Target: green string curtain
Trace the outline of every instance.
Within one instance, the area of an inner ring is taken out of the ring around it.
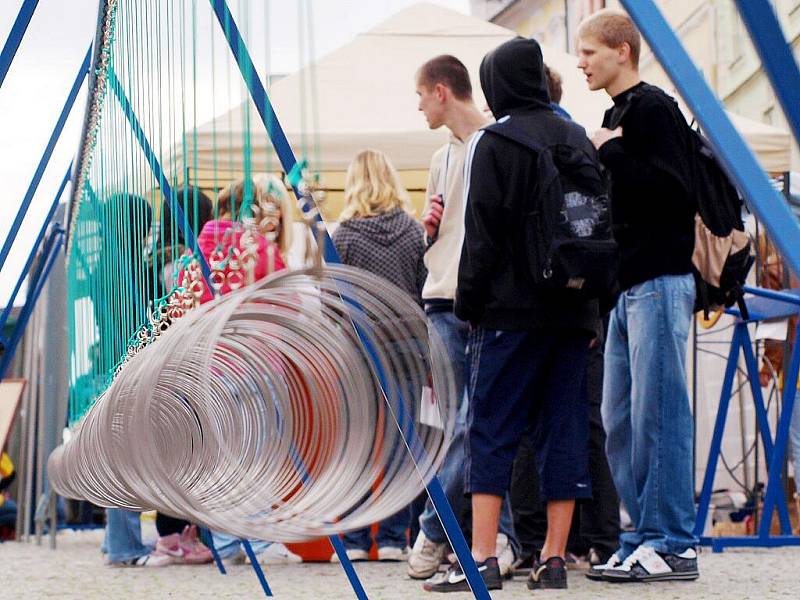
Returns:
[[[165,208],[164,194],[127,116],[111,88],[108,75],[113,71],[172,189],[174,199],[185,215],[182,225],[199,234],[204,218],[219,218],[215,203],[210,215],[202,215],[201,188],[213,201],[218,191],[239,178],[245,180],[243,206],[232,206],[234,217],[248,217],[252,211],[252,176],[260,171],[280,174],[278,161],[267,151],[266,159],[253,166],[253,137],[267,135],[249,98],[247,88],[207,0],[102,0],[108,11],[106,45],[101,49],[108,61],[97,66],[97,119],[92,122],[87,138],[87,157],[79,167],[82,174],[72,207],[72,226],[68,251],[68,326],[70,345],[70,424],[74,424],[85,414],[110,383],[128,348],[136,345],[137,335],[179,282],[164,277],[188,264],[186,241],[175,212]],[[264,60],[265,83],[269,83],[271,23],[269,2],[255,4],[244,0],[229,4],[252,56]],[[215,129],[212,133],[213,173],[197,172],[197,130],[201,111],[207,120],[240,103],[242,108],[241,150],[235,149],[231,135],[220,141]],[[297,45],[304,60],[314,50],[305,33],[313,33],[311,0],[299,0]],[[236,171],[232,165],[235,152],[242,152],[243,173]],[[307,135],[302,136],[298,159],[308,158]],[[312,125],[316,117],[313,98],[300,109],[312,113]],[[305,96],[314,87],[313,79],[303,83]],[[253,48],[264,48],[258,55]]]

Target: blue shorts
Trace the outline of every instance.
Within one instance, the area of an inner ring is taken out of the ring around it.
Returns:
[[[523,432],[530,423],[540,476],[541,494],[546,501],[592,497],[588,464],[588,442],[589,416],[585,385],[589,335],[579,331],[532,330],[512,331],[478,328],[471,331],[468,347],[469,397],[466,492],[503,496],[509,488],[513,463]]]

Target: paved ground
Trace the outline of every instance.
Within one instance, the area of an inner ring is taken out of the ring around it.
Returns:
[[[12,542],[0,544],[0,599],[37,599],[44,598],[121,600],[139,598],[154,600],[162,598],[224,599],[263,598],[256,576],[249,566],[232,566],[227,576],[220,575],[212,565],[194,566],[174,565],[159,569],[135,568],[119,569],[103,565],[99,549],[102,531],[87,532],[64,532],[59,534],[57,551],[50,550],[45,539],[42,545]],[[494,599],[543,597],[549,600],[569,598],[601,599],[634,598],[665,600],[695,600],[708,598],[730,600],[797,599],[800,591],[800,548],[763,551],[727,551],[723,554],[702,553],[700,563],[702,575],[699,581],[625,586],[589,582],[578,572],[570,572],[570,590],[529,592],[521,577],[507,584],[504,590],[493,594]],[[295,600],[318,599],[334,600],[355,598],[340,567],[327,564],[310,564],[290,567],[271,567],[265,572],[276,598]],[[436,598],[421,590],[420,584],[405,578],[403,566],[396,564],[358,564],[357,568],[370,600]],[[451,594],[452,600],[468,600],[469,594]]]

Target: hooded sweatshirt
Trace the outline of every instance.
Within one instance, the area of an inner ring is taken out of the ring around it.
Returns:
[[[596,303],[579,300],[567,292],[548,290],[536,285],[531,275],[523,227],[537,186],[536,154],[530,149],[487,131],[480,131],[472,138],[465,169],[465,236],[460,260],[455,307],[456,316],[476,326],[504,330],[548,328],[594,332],[597,315]],[[483,59],[480,69],[481,86],[490,108],[498,120],[508,117],[512,123],[543,145],[554,144],[579,131],[587,153],[596,157],[596,152],[580,126],[561,117],[552,110],[544,73],[541,49],[535,40],[517,38],[501,45]]]
[[[342,222],[333,234],[332,239],[343,264],[360,268],[384,278],[408,293],[421,304],[421,292],[427,273],[423,260],[425,248],[423,227],[400,208],[381,215],[363,218],[352,218]]]

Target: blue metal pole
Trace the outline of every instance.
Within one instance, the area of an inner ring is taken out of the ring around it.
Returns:
[[[285,172],[289,173],[294,169],[297,161],[252,61],[249,53],[225,0],[209,0],[227,39],[233,55],[239,66],[241,73]],[[428,486],[428,492],[440,518],[475,597],[484,600],[491,598],[444,492],[437,478],[434,478]],[[314,212],[315,223],[324,223],[310,197],[302,195],[294,184],[293,189],[304,213]],[[323,251],[326,262],[342,263],[326,231]],[[360,584],[349,560],[341,560],[346,572],[357,594],[361,598],[356,583]],[[335,536],[331,536],[331,542],[341,559],[346,559],[346,553],[340,554],[337,545],[342,543]]]
[[[165,175],[161,165],[152,148],[147,137],[142,128],[122,87],[113,69],[109,66],[107,72],[107,80],[119,103],[140,145],[164,197],[164,201],[168,203],[189,247],[193,248],[193,253],[202,268],[203,275],[209,290],[213,289],[210,284],[210,268],[203,254],[200,250],[194,233],[190,227],[186,226],[188,221]]]
[[[784,258],[796,274],[800,274],[800,225],[781,194],[773,188],[767,176],[724,112],[722,106],[709,87],[663,16],[652,0],[620,0],[636,23],[661,64],[704,129],[718,156],[734,179],[739,189],[746,197],[752,210],[762,222]]]
[[[0,55],[0,87],[2,87],[5,77],[11,65],[38,3],[38,0],[25,0],[19,12]]]
[[[753,351],[753,345],[748,330],[744,326],[742,347],[755,408],[758,426],[761,431],[767,465],[771,465],[776,454],[777,450],[773,442],[767,411],[763,398],[759,381],[759,372],[755,355]],[[787,534],[791,533],[790,519],[785,496],[781,495],[777,500],[777,507],[782,533]],[[772,512],[771,508],[768,516],[766,512],[762,513],[762,519],[772,522]]]
[[[6,239],[0,252],[0,269],[1,271],[24,219],[30,204],[34,196],[58,140],[89,68],[91,53],[91,45],[85,56],[64,106],[44,152],[41,158],[31,182]]]
[[[694,533],[696,537],[702,536],[704,530],[708,512],[718,460],[721,452],[721,446],[733,385],[733,381],[736,370],[740,350],[742,342],[742,329],[747,327],[744,322],[737,322],[735,326],[725,370],[716,419],[711,440],[702,489],[699,498]]]
[[[254,102],[284,171],[288,174],[294,170],[297,162],[287,138],[278,120],[263,84],[256,70],[249,53],[225,0],[209,0],[228,41],[231,50]],[[324,223],[311,197],[302,193],[293,183],[292,187],[304,214],[314,214],[314,223]],[[325,229],[326,244],[323,256],[327,262],[342,263]]]
[[[773,87],[793,131],[795,140],[800,140],[800,72],[791,48],[787,42],[772,4],[766,0],[736,0],[738,9]]]
[[[249,541],[245,539],[241,539],[240,541],[248,557],[266,596],[271,598],[273,595],[269,586],[262,568],[261,567]]]
[[[769,536],[772,515],[776,506],[778,507],[783,533],[788,533],[792,530],[788,524],[788,513],[784,522],[780,503],[785,500],[785,492],[783,486],[783,470],[794,404],[796,400],[798,376],[800,369],[800,345],[796,334],[789,367],[784,375],[781,412],[777,426],[772,459],[769,464],[768,478],[761,523],[759,529],[759,537],[763,539]]]
[[[48,241],[45,252],[42,256],[42,261],[36,275],[31,281],[32,291],[28,295],[26,302],[21,312],[12,334],[0,360],[0,380],[4,377],[7,370],[10,365],[33,310],[56,259],[63,240],[63,230],[59,228]]]
[[[26,277],[36,255],[38,249],[58,205],[61,196],[71,175],[72,164],[70,164],[54,198],[50,209],[34,242],[28,258],[20,274],[14,289],[0,317],[0,332],[3,331],[17,295]]]

